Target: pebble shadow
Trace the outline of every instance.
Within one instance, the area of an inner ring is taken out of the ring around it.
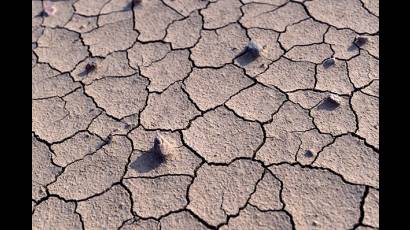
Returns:
[[[148,172],[157,168],[163,163],[165,162],[165,157],[161,152],[155,145],[154,147],[153,147],[149,150],[145,152],[135,160],[135,161],[130,164],[130,167],[140,173],[144,173]]]
[[[337,108],[340,104],[336,101],[328,97],[328,98],[325,99],[319,104],[318,109],[320,110],[324,110],[331,111]]]

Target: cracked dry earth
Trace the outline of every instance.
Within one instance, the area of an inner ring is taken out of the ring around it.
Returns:
[[[378,229],[379,185],[379,100],[378,0],[155,0],[134,1],[128,0],[90,0],[32,1],[32,229],[229,229]],[[248,62],[241,60],[244,49],[251,41],[260,48],[257,58]],[[154,153],[158,145],[161,155]],[[366,42],[357,43],[357,36]]]

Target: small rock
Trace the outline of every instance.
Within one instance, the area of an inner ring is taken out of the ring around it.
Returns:
[[[335,59],[333,58],[330,58],[326,59],[323,63],[323,67],[326,69],[334,65],[335,63]]]
[[[309,150],[307,150],[304,154],[304,156],[310,158],[314,156],[314,154]]]
[[[154,145],[153,149],[155,153],[159,154],[165,157],[165,159],[170,159],[170,158],[172,155],[173,150],[173,146],[161,136],[158,133],[157,137],[155,137],[154,141]]]
[[[369,38],[363,37],[356,37],[353,43],[358,47],[361,47],[367,43],[368,39]]]
[[[97,67],[98,66],[94,63],[88,63],[85,68],[85,73],[87,74],[93,72]]]

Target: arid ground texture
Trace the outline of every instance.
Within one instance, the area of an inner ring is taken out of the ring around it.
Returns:
[[[32,229],[93,229],[192,230],[215,229],[248,230],[379,229],[379,0],[122,0],[71,0],[49,1],[32,0]]]

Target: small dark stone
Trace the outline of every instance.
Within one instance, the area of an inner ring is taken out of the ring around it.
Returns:
[[[98,66],[94,63],[88,63],[85,68],[85,73],[87,74],[93,72],[97,67]]]
[[[310,158],[314,156],[314,154],[309,150],[307,150],[304,154],[304,156]]]
[[[327,59],[323,62],[323,66],[325,69],[329,68],[335,64],[335,59],[333,58],[329,58]]]
[[[124,128],[127,129],[131,128],[131,125],[130,124],[126,124],[125,123]]]
[[[356,46],[361,47],[367,43],[368,42],[368,38],[364,37],[359,37],[355,38],[354,42],[353,42]]]

